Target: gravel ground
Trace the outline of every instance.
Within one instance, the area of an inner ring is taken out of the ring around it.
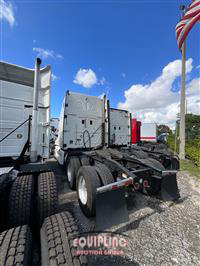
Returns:
[[[89,265],[145,265],[149,266],[154,265],[179,265],[183,266],[196,265],[200,265],[200,181],[195,178],[190,176],[187,172],[180,172],[178,175],[178,185],[180,190],[181,198],[178,202],[162,202],[155,198],[151,198],[138,193],[129,193],[127,200],[127,204],[129,215],[129,222],[107,229],[117,233],[121,233],[126,234],[127,245],[123,250],[123,255],[101,255],[88,255]],[[68,188],[63,170],[58,166],[56,161],[52,160],[51,163],[56,175],[58,182],[60,210],[70,210],[76,219],[81,232],[95,229],[95,220],[86,218],[82,213],[77,202],[76,193]]]

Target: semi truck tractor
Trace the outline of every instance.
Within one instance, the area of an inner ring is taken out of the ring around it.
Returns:
[[[159,196],[164,200],[176,200],[179,196],[176,178],[176,170],[167,170],[159,160],[148,156],[148,151],[138,151],[133,148],[131,142],[131,134],[132,126],[130,113],[124,110],[112,109],[105,95],[102,99],[97,97],[75,93],[67,91],[63,101],[60,117],[58,138],[56,141],[55,152],[55,156],[59,163],[65,168],[67,181],[71,189],[76,190],[80,207],[85,215],[89,217],[96,215],[96,220],[98,228],[104,228],[122,222],[127,221],[128,217],[125,201],[125,191],[127,187],[132,190],[141,192],[150,195]]]
[[[60,212],[58,208],[58,198],[57,185],[54,173],[45,162],[49,157],[50,133],[50,107],[51,85],[51,69],[50,65],[40,70],[41,60],[37,57],[34,70],[4,62],[0,62],[0,163],[0,266],[12,266],[17,265],[21,266],[38,265],[44,266],[51,265],[87,265],[87,259],[82,255],[76,255],[76,247],[73,247],[71,240],[79,232],[74,219],[69,212]]]

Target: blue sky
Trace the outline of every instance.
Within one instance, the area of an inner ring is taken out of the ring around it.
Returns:
[[[10,1],[0,0],[3,4],[10,8],[12,17],[1,16],[1,60],[31,68],[34,68],[34,58],[38,55],[38,51],[43,52],[43,66],[51,63],[53,72],[57,79],[52,82],[52,116],[59,116],[62,99],[67,89],[74,91],[98,96],[104,92],[107,93],[113,107],[124,107],[135,113],[139,118],[146,120],[145,112],[161,112],[154,109],[153,104],[149,109],[143,108],[137,110],[130,104],[134,103],[134,98],[129,105],[124,94],[125,90],[129,90],[135,83],[144,86],[149,86],[162,75],[162,71],[169,63],[181,58],[181,54],[178,49],[175,37],[175,27],[180,17],[179,5],[181,2],[177,0],[139,1],[66,1]],[[188,82],[199,79],[200,52],[200,25],[195,25],[187,40],[187,58],[192,58],[192,69],[188,74]],[[181,75],[177,74],[172,78],[172,82],[167,90],[178,92]],[[170,101],[167,103],[163,103],[165,108],[174,102]],[[165,119],[169,123],[173,123],[173,119]],[[88,70],[90,75],[83,76]],[[154,101],[159,101],[155,94]],[[192,1],[181,1],[186,4]],[[76,76],[79,70],[80,76]],[[85,78],[89,78],[88,84]],[[161,119],[157,115],[155,119]]]

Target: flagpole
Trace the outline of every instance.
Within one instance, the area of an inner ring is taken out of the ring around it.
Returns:
[[[180,111],[180,140],[179,151],[179,155],[180,159],[185,159],[185,99],[186,81],[186,40],[185,40],[182,46],[182,85],[181,94]]]

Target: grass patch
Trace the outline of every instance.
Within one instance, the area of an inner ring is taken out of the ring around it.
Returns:
[[[196,166],[194,163],[189,160],[181,160],[180,162],[180,166],[181,170],[187,171],[192,175],[197,177],[200,178],[200,167]]]

